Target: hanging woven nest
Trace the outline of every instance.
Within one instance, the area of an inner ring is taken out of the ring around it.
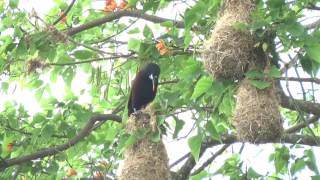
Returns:
[[[259,143],[271,142],[276,139],[280,138],[283,131],[282,122],[280,113],[278,100],[276,94],[274,85],[262,90],[258,89],[250,84],[249,80],[245,79],[241,83],[237,93],[237,99],[236,106],[233,118],[233,125],[236,127],[238,139],[244,142]]]
[[[255,56],[254,50],[255,40],[253,35],[249,31],[245,30],[240,30],[234,27],[238,23],[244,23],[246,24],[250,22],[250,17],[251,13],[255,10],[255,1],[251,0],[224,0],[224,6],[220,13],[219,18],[216,23],[211,36],[204,44],[205,47],[202,56],[203,56],[205,69],[216,79],[229,79],[234,80],[242,78],[247,69],[248,65],[257,59]]]
[[[164,145],[162,141],[156,142],[151,141],[147,134],[147,136],[139,140],[134,144],[127,148],[124,154],[125,158],[123,164],[123,166],[120,171],[120,175],[117,179],[121,180],[169,180],[170,174],[170,170],[168,166],[168,158],[166,150]],[[143,110],[138,113],[130,116],[126,127],[127,131],[131,134],[142,128],[149,129],[152,133],[158,130],[157,126],[156,119],[155,115],[148,110]]]

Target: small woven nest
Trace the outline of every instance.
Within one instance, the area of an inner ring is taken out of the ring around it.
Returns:
[[[255,2],[251,0],[226,0],[222,11],[219,16],[219,18],[216,23],[210,39],[204,43],[204,50],[202,54],[204,61],[204,67],[214,78],[219,79],[229,79],[234,80],[242,78],[249,64],[254,62],[253,61],[258,58],[255,58],[254,50],[255,40],[253,35],[251,35],[249,31],[241,31],[235,28],[236,23],[250,23],[250,15],[255,8]]]
[[[270,142],[279,138],[280,138],[283,131],[281,116],[279,110],[279,106],[274,86],[272,86],[262,90],[260,90],[250,84],[249,80],[245,79],[241,84],[238,90],[236,99],[237,101],[235,111],[233,118],[233,125],[236,127],[238,139],[244,142],[259,143],[263,143]]]
[[[139,140],[134,144],[127,148],[124,154],[125,158],[120,173],[119,180],[169,180],[170,176],[168,164],[168,158],[166,150],[164,145],[162,141],[156,142],[152,142],[147,134],[147,136],[140,140]],[[134,132],[140,128],[147,128],[154,132],[157,130],[156,119],[154,115],[146,110],[142,110],[135,114],[131,115],[127,123],[127,130],[130,134]]]

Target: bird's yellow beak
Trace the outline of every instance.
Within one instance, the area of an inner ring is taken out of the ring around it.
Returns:
[[[152,91],[155,92],[156,91],[156,87],[155,80],[153,74],[151,74],[150,73],[149,78],[152,82]]]
[[[153,78],[152,80],[153,90],[154,93],[156,89],[156,87],[155,82]]]

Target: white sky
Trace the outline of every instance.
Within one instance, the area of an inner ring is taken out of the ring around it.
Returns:
[[[253,167],[259,174],[265,175],[269,171],[274,171],[274,165],[269,162],[269,154],[275,150],[272,144],[264,145],[256,145],[246,144],[245,148],[241,155],[241,158],[248,167]],[[11,101],[15,100],[21,103],[27,107],[30,114],[34,114],[41,111],[41,107],[37,102],[33,94],[27,90],[20,89],[17,83],[10,85],[9,92],[8,94],[0,94],[0,99],[3,99],[0,103],[0,111],[4,110],[3,104],[5,100]],[[164,138],[165,143],[170,160],[170,164],[190,151],[185,138],[178,141],[173,141],[169,138]],[[54,2],[50,0],[43,1],[39,0],[24,0],[25,2],[21,4],[21,7],[29,11],[34,8],[37,13],[41,16],[45,15],[54,4]],[[79,86],[87,89],[88,79],[88,75],[82,72],[79,72],[73,81],[72,91],[81,98],[79,98],[82,103],[91,103],[90,94],[80,96],[80,92]],[[233,152],[239,152],[241,145],[240,143],[236,143],[228,148],[228,149],[225,153],[214,160],[212,167],[213,172],[219,168],[223,164],[225,159],[231,156]],[[63,81],[61,77],[56,83],[50,85],[54,96],[60,100],[62,100],[65,95]],[[185,113],[180,116],[186,123],[179,135],[182,136],[188,133],[193,124],[190,113]],[[176,9],[170,9],[167,11],[160,12],[165,17],[174,19],[179,15]],[[290,82],[290,87],[297,87],[295,88],[291,88],[292,93],[301,98],[300,91],[301,93],[300,86],[297,82]],[[222,147],[218,146],[210,149],[203,157],[200,161],[202,161],[209,157],[211,152],[215,152]],[[300,175],[301,178],[308,179],[311,174],[310,170],[304,170]],[[97,9],[103,7],[104,1],[99,1],[97,0],[95,6]],[[303,149],[294,149],[293,152],[299,155],[303,154]],[[314,148],[317,159],[319,161],[320,148]],[[50,82],[49,77],[44,75],[42,78],[45,82]],[[144,27],[143,21],[139,21],[139,24],[134,27]],[[218,176],[214,177],[218,179],[229,179],[229,178]],[[289,75],[295,76],[294,71],[290,70]],[[302,77],[308,77],[305,73],[301,72]],[[310,84],[304,87],[310,88]],[[320,96],[317,96],[319,102],[320,101]],[[311,22],[308,19],[306,23]],[[152,23],[148,24],[152,26]]]

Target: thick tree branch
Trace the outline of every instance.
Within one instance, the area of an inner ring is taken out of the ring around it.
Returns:
[[[310,124],[317,122],[319,120],[320,116],[313,116],[313,117],[305,121],[299,123],[285,130],[287,131],[284,132],[289,133],[293,133],[298,131],[306,127]]]
[[[146,14],[144,14],[144,12],[140,10],[120,10],[122,11],[117,11],[106,16],[102,18],[94,20],[82,25],[72,28],[67,31],[67,35],[71,36],[88,29],[101,25],[105,23],[110,22],[114,20],[119,19],[122,17],[132,17],[139,18],[156,23],[160,23],[164,22],[169,21],[173,22],[174,26],[176,26],[178,28],[184,28],[184,22],[182,21],[178,21],[164,18]]]
[[[100,114],[92,117],[79,133],[74,137],[67,142],[63,144],[43,149],[29,155],[27,155],[23,156],[0,161],[0,170],[3,170],[11,166],[12,166],[24,163],[29,161],[54,155],[59,153],[73,146],[82,140],[91,133],[96,122],[101,121],[105,121],[109,120],[121,123],[121,117],[117,115],[113,114]]]
[[[306,82],[312,82],[318,84],[320,84],[320,79],[316,78],[305,78],[291,77],[285,78],[287,77],[280,77],[279,80],[286,80],[291,81]]]
[[[220,141],[212,140],[211,139],[203,143],[201,147],[200,154],[200,158],[207,148],[217,145],[222,144],[231,144],[237,141],[236,136],[234,135],[227,135],[221,137],[221,143]],[[176,180],[184,180],[189,178],[191,170],[193,169],[196,164],[196,163],[192,155],[190,153],[189,157],[185,163],[179,170],[177,173]]]
[[[316,115],[320,115],[320,104],[318,103],[314,103],[307,101],[294,99],[285,95],[286,94],[282,93],[280,95],[281,99],[280,103],[282,107],[287,108],[293,110],[299,110]],[[298,108],[300,109],[297,109]]]
[[[305,135],[290,134],[284,133],[281,139],[276,140],[268,142],[269,143],[281,143],[296,144],[314,146],[319,146],[318,142],[320,141],[320,137],[309,136]],[[229,145],[241,141],[238,141],[236,135],[232,134],[228,135],[225,135],[221,136],[221,141],[217,140],[212,140],[214,139],[209,138],[209,140],[203,143],[201,149],[201,154],[208,148],[218,145],[225,144],[225,145]],[[186,162],[181,168],[175,175],[175,180],[182,180],[187,179],[190,175],[191,170],[193,169],[196,164],[194,158],[190,155]]]

